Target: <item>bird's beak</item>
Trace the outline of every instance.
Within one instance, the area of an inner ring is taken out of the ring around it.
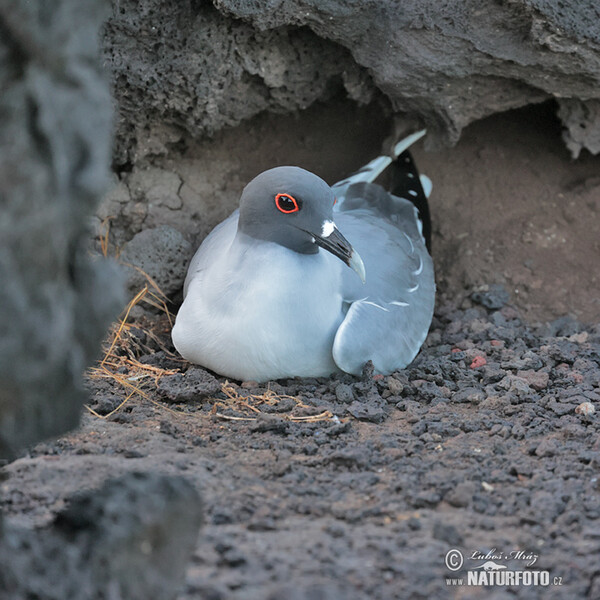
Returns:
[[[324,225],[321,235],[309,232],[314,239],[316,244],[328,251],[340,259],[357,273],[364,285],[366,278],[366,274],[364,264],[360,256],[335,226],[332,221],[327,221]]]

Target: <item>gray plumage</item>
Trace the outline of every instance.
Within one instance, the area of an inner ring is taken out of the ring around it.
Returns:
[[[184,300],[173,330],[173,342],[183,357],[234,379],[263,381],[292,376],[326,376],[340,369],[358,375],[367,361],[372,360],[377,372],[388,373],[404,367],[412,361],[425,339],[432,318],[435,292],[433,265],[422,236],[417,211],[411,201],[394,196],[372,182],[411,143],[423,135],[422,131],[397,144],[393,157],[380,157],[346,180],[331,187],[315,175],[296,167],[279,167],[262,173],[245,187],[238,210],[212,231],[193,258],[184,287]]]

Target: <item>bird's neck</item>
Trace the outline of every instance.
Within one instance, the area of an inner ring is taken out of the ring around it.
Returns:
[[[263,227],[258,226],[250,227],[243,224],[241,220],[238,224],[238,229],[237,236],[243,238],[245,237],[250,240],[271,242],[277,244],[300,254],[315,254],[319,251],[318,247],[306,233],[293,227],[279,228],[274,228],[267,230]]]

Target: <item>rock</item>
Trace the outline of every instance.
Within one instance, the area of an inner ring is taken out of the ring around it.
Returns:
[[[509,300],[509,295],[504,286],[497,284],[492,284],[485,289],[471,293],[471,299],[475,302],[491,310],[500,310]]]
[[[462,536],[454,525],[449,524],[439,521],[435,521],[433,527],[433,538],[447,543],[451,547],[455,547],[461,545],[463,541],[463,537]]]
[[[404,390],[404,384],[400,381],[394,377],[390,376],[391,377],[387,377],[387,387],[392,396],[400,396]]]
[[[116,266],[105,260],[91,258],[88,251],[88,222],[107,186],[111,144],[112,103],[107,82],[98,60],[98,33],[106,4],[99,0],[90,0],[85,9],[65,0],[58,0],[47,10],[27,1],[9,0],[0,7],[0,90],[0,195],[3,207],[0,219],[0,386],[0,458],[12,457],[20,448],[76,427],[84,398],[81,373],[97,357],[102,336],[122,305],[122,284]]]
[[[153,287],[144,273],[152,279],[167,297],[182,289],[192,251],[192,245],[178,231],[168,226],[162,226],[154,229],[147,229],[137,234],[125,246],[119,258],[121,264],[126,268],[128,295],[133,298],[146,284],[152,292]]]
[[[531,394],[531,389],[528,384],[525,380],[519,377],[512,375],[506,375],[501,381],[496,384],[498,387],[507,391],[512,392],[519,397],[525,397]]]
[[[476,355],[470,364],[470,368],[472,369],[476,369],[484,366],[487,364],[487,360],[485,356],[483,355]]]
[[[553,438],[544,438],[535,450],[535,454],[539,457],[547,457],[554,456],[557,452],[559,448],[557,441]]]
[[[336,397],[338,401],[344,403],[348,404],[354,401],[354,393],[351,386],[347,384],[340,383],[336,386],[335,391]]]
[[[104,35],[104,60],[114,79],[120,82],[115,88],[120,112],[117,152],[119,163],[149,155],[165,155],[185,130],[195,138],[241,122],[265,110],[292,112],[328,98],[339,87],[359,102],[368,102],[373,95],[374,87],[367,72],[356,64],[347,48],[314,33],[309,27],[256,28],[231,14],[223,7],[221,13],[209,3],[149,0],[142,11],[134,0],[121,0],[106,24]],[[148,43],[155,47],[149,56]]]
[[[523,371],[517,371],[517,377],[525,380],[529,386],[538,391],[545,389],[548,385],[549,381],[549,375],[547,372],[528,370]]]
[[[288,431],[291,423],[279,417],[262,413],[258,415],[256,422],[251,426],[250,430],[256,433],[272,432],[279,434],[286,434]]]
[[[67,598],[127,598],[133,600],[153,598],[173,599],[176,595],[195,544],[202,517],[202,502],[194,488],[182,478],[137,473],[128,475],[105,484],[102,488],[83,493],[72,499],[69,508],[58,514],[52,526],[37,530],[7,529],[0,545],[0,557],[3,566],[0,581],[7,598],[37,598],[44,600]]]
[[[558,100],[559,106],[558,115],[564,125],[563,138],[574,159],[578,157],[582,149],[587,149],[594,154],[600,153],[600,100],[594,99],[585,101],[575,98],[562,98]]]
[[[576,412],[576,405],[571,403],[558,402],[553,398],[547,403],[547,408],[551,410],[555,413],[560,416],[571,413],[575,410]]]
[[[600,53],[596,44],[600,36],[600,20],[591,2],[563,4],[560,0],[519,0],[509,3],[469,0],[446,3],[411,2],[399,11],[394,0],[382,0],[374,5],[336,0],[281,0],[274,11],[272,3],[241,0],[215,0],[213,4],[148,1],[141,11],[134,0],[120,0],[107,24],[104,36],[104,57],[113,77],[120,106],[119,149],[122,163],[134,153],[163,153],[180,129],[193,137],[238,123],[264,110],[290,112],[327,98],[336,89],[363,103],[369,101],[376,88],[389,99],[394,110],[419,116],[429,128],[428,143],[455,142],[466,125],[487,115],[551,98],[560,98],[560,116],[567,129],[564,137],[574,156],[583,147],[598,153],[598,100],[600,96]]]
[[[464,402],[470,402],[474,404],[478,404],[485,399],[486,395],[484,391],[478,388],[474,387],[467,387],[456,392],[452,397],[452,401],[457,403]]]
[[[221,391],[221,385],[215,377],[200,367],[191,367],[183,374],[177,373],[177,374],[161,377],[158,383],[158,392],[163,399],[169,402],[184,402],[193,400],[198,401],[213,396]]]
[[[594,405],[590,402],[584,402],[580,404],[575,408],[575,413],[580,414],[585,416],[589,416],[593,415],[596,411]]]
[[[476,485],[470,481],[463,481],[458,484],[446,494],[445,499],[450,505],[457,507],[467,507],[471,501],[476,490]]]
[[[354,401],[346,410],[356,419],[378,423],[382,422],[387,416],[384,410],[380,407],[357,401]]]

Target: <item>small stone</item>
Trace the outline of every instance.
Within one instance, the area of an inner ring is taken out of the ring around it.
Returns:
[[[489,286],[486,286],[479,291],[475,292],[471,295],[471,299],[475,302],[491,310],[497,310],[503,308],[509,300],[509,293],[501,284],[493,284]]]
[[[586,416],[590,416],[595,413],[595,409],[594,405],[590,402],[584,402],[580,404],[575,408],[575,413],[577,414],[581,414]]]
[[[461,545],[463,541],[463,537],[462,536],[454,525],[443,523],[440,521],[435,521],[433,528],[433,537],[450,545],[448,546],[455,547]]]
[[[487,364],[487,361],[485,356],[481,355],[477,355],[472,361],[469,368],[474,369],[479,368]]]
[[[347,404],[353,402],[354,398],[354,393],[352,387],[347,384],[341,383],[336,386],[335,391],[336,397],[339,402]]]
[[[527,370],[522,371],[518,371],[517,374],[518,377],[525,380],[531,388],[539,391],[545,389],[548,385],[549,381],[549,377],[548,373],[541,371]]]
[[[203,369],[198,367],[190,367],[185,374],[179,373],[163,377],[159,381],[157,389],[162,399],[168,402],[177,403],[203,399],[214,395],[221,391],[221,385],[215,377]]]
[[[497,384],[499,388],[506,390],[515,394],[519,397],[524,397],[530,395],[531,389],[528,384],[524,379],[517,377],[513,375],[507,375]]]
[[[259,386],[258,382],[251,380],[247,380],[249,381],[243,381],[240,386],[244,389],[254,389],[259,387]]]
[[[289,422],[277,416],[261,413],[257,418],[256,422],[251,426],[250,431],[258,433],[270,432],[280,434],[286,434],[289,428]]]
[[[388,390],[393,394],[391,395],[397,396],[401,395],[404,389],[404,385],[399,380],[391,376],[387,378],[387,384]]]
[[[576,408],[574,404],[566,403],[560,402],[562,403],[556,402],[555,398],[551,398],[547,404],[547,407],[559,416],[562,416],[571,413],[574,409],[576,412]]]
[[[535,453],[538,457],[546,457],[553,456],[557,453],[558,445],[555,439],[551,438],[548,438],[543,440],[536,448]]]
[[[584,331],[582,332],[573,334],[567,339],[571,342],[580,344],[585,343],[588,339],[589,335],[588,332]]]
[[[465,507],[469,505],[475,492],[475,483],[468,481],[463,481],[457,485],[446,494],[445,499],[449,504],[455,507]]]
[[[421,490],[413,499],[413,504],[415,508],[430,508],[436,506],[441,500],[440,496],[437,491],[431,490]]]
[[[453,402],[470,402],[474,404],[477,404],[484,400],[486,396],[485,392],[479,388],[473,387],[467,387],[467,388],[460,390],[454,394],[451,398]]]
[[[350,414],[357,419],[377,423],[381,422],[387,417],[383,409],[379,407],[356,401],[355,401],[346,409]]]

